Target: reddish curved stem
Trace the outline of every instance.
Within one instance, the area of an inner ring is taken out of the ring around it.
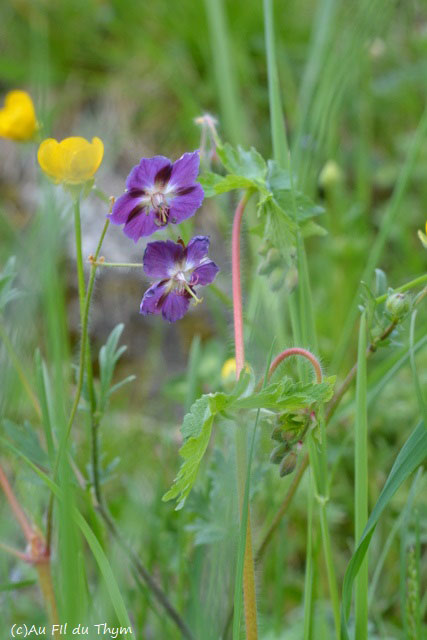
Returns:
[[[282,352],[275,358],[271,364],[268,375],[268,378],[270,378],[272,374],[276,369],[281,362],[287,358],[292,356],[297,355],[304,357],[310,361],[315,371],[317,384],[322,382],[322,372],[321,367],[319,362],[313,354],[309,351],[305,349],[297,347],[287,349]]]
[[[21,528],[28,543],[31,544],[34,537],[34,531],[18,501],[16,498],[10,485],[8,479],[1,466],[0,467],[0,485]]]
[[[236,378],[238,379],[245,363],[241,282],[240,265],[240,243],[241,223],[245,207],[251,194],[249,190],[241,199],[236,209],[233,223],[232,236],[232,283],[234,326],[236,371]],[[255,577],[252,546],[251,524],[250,511],[248,511],[247,518],[246,539],[243,574],[243,584],[246,636],[247,640],[257,640],[258,636],[257,629],[257,615],[256,600]],[[245,487],[245,465],[242,461],[242,455],[245,448],[245,436],[237,430],[236,434],[238,474],[239,478],[241,505],[243,505],[243,498]]]
[[[233,304],[234,326],[235,349],[236,369],[237,380],[244,366],[245,355],[244,350],[243,327],[242,299],[240,265],[240,240],[241,224],[244,210],[250,196],[247,192],[241,199],[236,209],[233,223],[232,234],[232,286]]]

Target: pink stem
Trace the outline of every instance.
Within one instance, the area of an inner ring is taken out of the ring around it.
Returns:
[[[240,265],[240,237],[242,217],[248,200],[250,196],[247,192],[240,201],[236,209],[233,223],[232,234],[232,285],[233,303],[234,325],[235,348],[236,370],[236,378],[238,379],[244,367],[245,354],[244,350],[243,327],[242,299]]]
[[[0,465],[0,484],[4,492],[13,512],[23,531],[27,542],[31,544],[34,538],[34,532],[26,517],[13,492],[6,475]]]
[[[322,372],[320,364],[313,354],[309,351],[302,348],[295,347],[287,349],[282,352],[275,358],[271,364],[268,375],[269,379],[273,373],[281,362],[287,358],[292,356],[297,355],[304,357],[310,361],[315,371],[316,375],[316,379],[317,383],[322,383]]]

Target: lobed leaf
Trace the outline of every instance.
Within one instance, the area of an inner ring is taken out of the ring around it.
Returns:
[[[102,414],[106,409],[109,398],[111,394],[125,384],[135,379],[135,376],[129,376],[122,381],[112,386],[112,381],[116,363],[126,350],[127,346],[117,347],[125,324],[119,323],[111,332],[105,345],[101,348],[99,353],[100,375],[100,387],[99,410]]]
[[[233,174],[229,174],[225,176],[221,176],[215,173],[207,172],[200,177],[200,182],[205,192],[205,197],[210,197],[228,192],[232,190],[239,189],[259,188],[260,186],[257,182],[246,177]]]
[[[246,178],[252,181],[260,181],[264,184],[267,174],[267,164],[261,155],[252,147],[247,151],[240,146],[234,147],[228,143],[222,146],[217,148],[217,154],[227,171],[232,174]]]

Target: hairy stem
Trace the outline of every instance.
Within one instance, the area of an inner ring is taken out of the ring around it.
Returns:
[[[233,223],[232,236],[232,282],[235,352],[236,366],[236,378],[238,379],[244,367],[245,360],[243,326],[242,295],[240,265],[240,243],[242,216],[251,193],[247,192],[240,201],[236,209]],[[250,514],[248,505],[247,523],[243,575],[243,586],[246,633],[247,640],[257,640],[258,636],[257,625],[257,615],[254,566],[253,559]],[[246,465],[242,463],[243,449],[246,445],[246,440],[238,428],[236,434],[236,447],[240,500],[242,506],[245,487],[245,479]]]

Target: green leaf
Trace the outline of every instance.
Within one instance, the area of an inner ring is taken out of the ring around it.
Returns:
[[[126,346],[117,347],[124,328],[124,324],[120,323],[112,330],[105,345],[101,348],[99,353],[100,375],[100,387],[99,410],[102,414],[105,412],[111,394],[125,384],[133,380],[135,376],[129,376],[124,380],[111,387],[111,385],[116,363],[126,350]]]
[[[332,397],[335,380],[335,377],[325,379],[320,383],[304,383],[300,382],[294,383],[290,378],[284,378],[279,382],[270,384],[261,391],[252,394],[244,398],[240,398],[234,401],[233,408],[246,409],[255,409],[262,408],[280,411],[293,411],[310,406],[316,403],[325,403]]]
[[[179,497],[179,502],[176,508],[178,510],[182,508],[195,482],[200,463],[206,451],[210,438],[214,418],[216,414],[224,410],[233,403],[235,396],[221,393],[204,395],[195,402],[184,418],[181,430],[184,439],[184,443],[180,450],[180,455],[184,460],[170,490],[163,496],[162,500],[167,501]]]
[[[293,195],[290,190],[276,190],[272,192],[279,207],[289,216],[296,221],[300,223],[323,213],[325,208],[315,204],[307,195],[295,190]]]
[[[223,177],[217,174],[208,172],[202,175],[199,180],[204,190],[206,197],[210,197],[228,192],[232,190],[239,189],[259,188],[260,186],[257,182],[246,177],[232,174],[229,174]]]
[[[329,233],[323,226],[319,225],[312,220],[309,220],[301,224],[301,234],[303,238],[308,238],[314,236],[324,237]]]
[[[182,508],[195,482],[199,466],[207,448],[210,438],[214,417],[209,411],[206,418],[202,424],[198,436],[191,436],[180,449],[180,454],[184,461],[170,490],[163,496],[162,500],[167,501],[179,497],[180,499],[175,510],[178,510]]]
[[[247,151],[240,146],[234,147],[228,143],[222,146],[217,148],[217,154],[228,173],[264,183],[267,175],[267,164],[261,155],[252,147]]]
[[[4,310],[4,309],[10,301],[20,296],[20,292],[12,286],[16,273],[15,264],[16,266],[16,258],[13,256],[9,258],[0,274],[0,311]]]
[[[341,639],[345,640],[349,639],[347,623],[349,617],[353,584],[367,551],[376,526],[382,513],[398,489],[409,476],[425,459],[427,455],[427,429],[421,421],[414,430],[400,451],[391,470],[383,489],[374,508],[371,513],[361,538],[347,568],[344,579],[342,594],[341,616],[342,626]]]
[[[21,426],[7,419],[2,421],[3,429],[9,440],[29,458],[33,462],[38,465],[46,468],[49,467],[49,459],[46,453],[41,446],[35,431],[29,422],[25,421]],[[8,440],[1,438],[4,443],[8,446]]]
[[[289,171],[280,167],[274,160],[268,160],[268,169],[266,182],[269,190],[274,193],[278,191],[287,190],[292,190],[292,185]]]
[[[35,579],[28,579],[26,580],[18,581],[2,584],[0,584],[0,593],[8,591],[14,591],[19,589],[23,589],[33,585],[37,582]]]
[[[289,250],[295,243],[295,237],[297,226],[290,215],[283,210],[271,194],[261,198],[258,204],[258,211],[259,215],[266,218],[266,230],[265,234],[267,238],[271,239],[272,244],[287,256]]]
[[[203,395],[192,405],[189,412],[185,415],[181,429],[184,441],[192,437],[197,437],[201,432],[204,422],[211,415],[210,410],[210,399],[209,395]]]

